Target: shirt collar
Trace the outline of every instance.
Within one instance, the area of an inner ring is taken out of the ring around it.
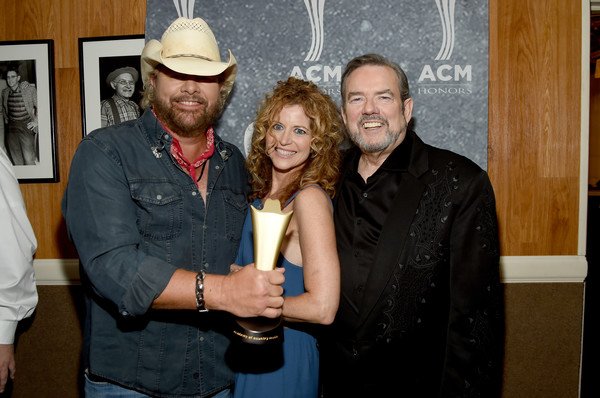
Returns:
[[[207,142],[205,151],[196,159],[192,161],[189,160],[184,156],[183,151],[178,141],[171,130],[161,121],[152,109],[152,112],[161,126],[171,137],[172,142],[171,145],[171,154],[178,164],[188,172],[194,181],[196,181],[196,169],[204,164],[207,160],[211,158],[215,151],[214,138],[215,137],[213,126],[209,127],[206,133]]]
[[[384,162],[381,166],[380,169],[391,171],[396,171],[405,172],[409,167],[412,149],[413,140],[409,130],[407,130],[405,134],[405,138],[403,140],[393,151]]]

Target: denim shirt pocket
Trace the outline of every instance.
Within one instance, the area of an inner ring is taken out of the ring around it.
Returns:
[[[231,191],[225,190],[223,192],[223,200],[226,206],[225,211],[226,228],[227,238],[232,241],[239,242],[240,238],[240,234],[245,218],[248,207],[246,196],[242,193],[235,193]]]
[[[158,180],[139,180],[130,182],[131,196],[137,206],[137,224],[141,235],[147,238],[158,240],[165,240],[174,238],[182,234],[183,210],[184,206],[181,188],[177,185],[168,181]]]

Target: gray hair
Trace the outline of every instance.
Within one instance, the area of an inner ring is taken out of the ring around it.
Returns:
[[[341,82],[341,91],[342,105],[344,104],[346,91],[346,79],[355,70],[363,66],[370,65],[383,66],[391,68],[397,75],[399,82],[399,90],[402,102],[409,98],[411,98],[410,93],[408,80],[406,75],[402,68],[396,63],[378,54],[370,53],[372,54],[365,54],[354,58],[347,63],[342,75]]]

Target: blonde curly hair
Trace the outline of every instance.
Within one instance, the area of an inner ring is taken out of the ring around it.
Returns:
[[[279,81],[271,93],[267,94],[258,111],[255,119],[250,151],[246,160],[246,164],[250,174],[251,188],[250,199],[263,198],[269,194],[272,183],[272,163],[267,151],[266,138],[283,107],[293,105],[298,105],[302,107],[310,122],[311,141],[310,146],[310,156],[289,185],[277,194],[281,203],[285,203],[293,193],[309,185],[317,184],[332,198],[335,194],[336,183],[339,177],[341,160],[340,147],[343,140],[343,123],[338,109],[331,97],[322,91],[314,83],[293,77],[289,77],[286,81]]]

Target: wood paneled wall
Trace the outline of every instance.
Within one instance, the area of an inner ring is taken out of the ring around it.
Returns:
[[[578,221],[581,97],[581,1],[490,0],[489,113],[488,170],[496,192],[502,255],[576,255],[578,246]]]
[[[82,123],[79,75],[78,38],[87,37],[143,34],[145,30],[146,0],[18,0],[0,0],[0,40],[21,40],[54,39],[54,49],[56,100],[56,135],[58,150],[58,162],[60,182],[43,184],[20,184],[26,203],[29,216],[39,243],[36,258],[76,258],[76,252],[67,237],[61,211],[60,204],[67,180],[70,163],[76,148],[82,137]]]
[[[502,255],[577,255],[578,234],[579,167],[581,75],[581,0],[512,0],[508,1],[492,0],[490,4],[489,163],[489,172],[496,191],[501,230]]]

